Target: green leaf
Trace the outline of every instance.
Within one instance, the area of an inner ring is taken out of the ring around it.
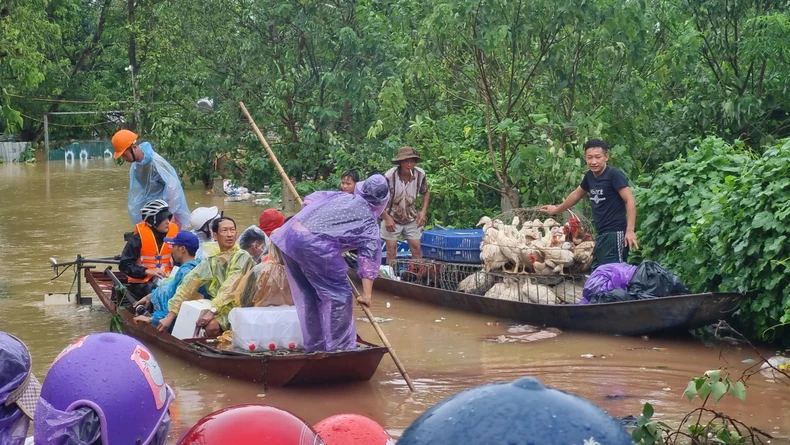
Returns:
[[[652,418],[653,414],[654,414],[654,410],[651,404],[649,403],[645,403],[643,409],[642,416],[643,416],[648,419]]]
[[[698,394],[699,398],[703,400],[708,397],[708,396],[711,392],[712,388],[710,381],[705,381],[702,385],[700,389],[698,390]]]
[[[752,228],[762,228],[766,227],[773,222],[773,216],[771,212],[763,211],[756,214],[752,220]]]
[[[692,400],[697,393],[697,389],[696,382],[695,380],[691,380],[687,386],[687,387],[683,394],[689,401]]]
[[[712,381],[716,381],[720,380],[721,370],[717,369],[718,370],[709,370],[705,372],[705,376],[706,376]]]
[[[730,386],[730,394],[734,397],[745,402],[746,398],[746,389],[743,382],[739,381],[734,384]]]
[[[643,437],[643,432],[641,428],[637,428],[632,431],[632,437],[635,442],[639,444]]]
[[[723,395],[727,393],[727,386],[722,382],[715,382],[711,385],[711,389],[714,399],[714,403],[718,403],[718,402],[723,396]]]

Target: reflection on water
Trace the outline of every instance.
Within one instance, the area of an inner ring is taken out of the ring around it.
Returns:
[[[615,416],[638,415],[644,402],[651,402],[659,418],[674,423],[700,404],[680,397],[690,377],[724,366],[737,378],[748,365],[741,360],[755,357],[750,350],[730,347],[724,350],[705,347],[689,339],[627,338],[566,332],[553,339],[524,344],[500,344],[483,341],[487,337],[507,334],[507,323],[487,325],[493,319],[431,306],[388,295],[375,294],[372,311],[376,316],[394,319],[381,325],[416,384],[418,392],[411,395],[392,361],[386,356],[371,382],[309,388],[271,389],[264,394],[262,386],[213,375],[153,348],[177,397],[173,407],[173,441],[203,415],[230,405],[242,403],[267,403],[293,411],[311,423],[337,413],[357,413],[371,417],[397,434],[422,412],[445,397],[486,382],[510,381],[527,374],[538,378],[544,383],[585,397]],[[70,290],[72,274],[50,283],[49,256],[64,262],[77,256],[98,257],[119,254],[124,245],[122,234],[132,228],[125,208],[129,168],[103,159],[80,162],[30,165],[0,164],[0,247],[0,329],[14,333],[26,342],[33,356],[35,373],[43,378],[52,360],[72,339],[89,333],[109,330],[109,316],[105,310],[70,307],[44,307],[43,294]],[[790,437],[790,417],[780,413],[790,411],[790,388],[765,382],[758,376],[749,383],[747,403],[724,399],[716,408],[779,437]],[[262,209],[246,203],[225,203],[222,198],[206,195],[201,189],[187,189],[187,200],[192,207],[218,205],[242,227],[256,223]],[[360,335],[370,341],[379,341],[369,323],[357,322]],[[582,358],[589,353],[597,358]]]

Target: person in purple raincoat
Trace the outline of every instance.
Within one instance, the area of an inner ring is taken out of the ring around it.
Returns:
[[[370,305],[373,282],[377,275],[381,261],[381,243],[379,227],[377,221],[389,199],[389,188],[383,175],[374,175],[363,182],[357,183],[354,195],[341,192],[316,192],[306,197],[301,211],[295,215],[283,226],[272,234],[271,240],[282,252],[288,280],[301,325],[306,352],[356,349],[356,331],[354,321],[352,292],[346,276],[347,265],[342,255],[345,251],[357,250],[358,272],[363,284],[363,290],[358,302]]]

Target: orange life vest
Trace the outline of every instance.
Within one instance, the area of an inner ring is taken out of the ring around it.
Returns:
[[[159,249],[152,229],[145,222],[141,222],[136,225],[134,232],[135,234],[139,233],[142,243],[140,254],[137,264],[149,269],[161,267],[164,271],[167,276],[172,269],[173,264],[171,256],[171,246],[167,243],[163,242],[160,250]],[[176,224],[171,222],[169,230],[166,237],[171,238],[176,236],[179,230]],[[144,278],[138,278],[128,277],[128,283],[143,283],[148,282],[151,278],[149,275]]]

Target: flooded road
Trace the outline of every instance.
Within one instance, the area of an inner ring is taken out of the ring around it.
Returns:
[[[419,390],[411,395],[390,358],[386,356],[371,382],[312,388],[270,389],[264,394],[262,386],[216,376],[152,348],[177,396],[173,406],[172,442],[202,416],[223,407],[241,403],[267,403],[293,411],[311,423],[337,413],[358,413],[371,417],[397,435],[423,411],[449,395],[487,382],[508,381],[527,375],[537,377],[544,383],[585,397],[615,416],[638,415],[645,401],[653,404],[657,417],[674,425],[688,412],[700,405],[681,397],[690,378],[723,366],[736,378],[748,367],[744,359],[758,359],[750,349],[706,347],[692,339],[630,338],[566,332],[555,338],[526,344],[512,343],[500,344],[483,340],[507,333],[509,322],[417,303],[404,298],[375,293],[372,314],[394,320],[381,325]],[[46,165],[0,164],[0,318],[0,329],[21,337],[32,352],[35,373],[42,380],[55,356],[74,338],[93,332],[108,331],[110,317],[105,311],[43,305],[43,295],[48,292],[68,292],[73,275],[67,274],[52,283],[48,259],[53,256],[64,263],[77,255],[100,257],[119,254],[123,247],[123,232],[131,230],[126,208],[128,165],[118,166],[109,160],[91,160],[81,164],[52,163],[48,179]],[[716,408],[776,436],[790,438],[790,387],[767,382],[758,375],[749,380],[746,403],[725,397]],[[237,221],[240,230],[257,221],[262,208],[248,203],[225,203],[222,197],[208,196],[199,188],[188,186],[187,199],[190,207],[217,205]],[[369,341],[380,342],[369,323],[357,322],[360,335]]]

